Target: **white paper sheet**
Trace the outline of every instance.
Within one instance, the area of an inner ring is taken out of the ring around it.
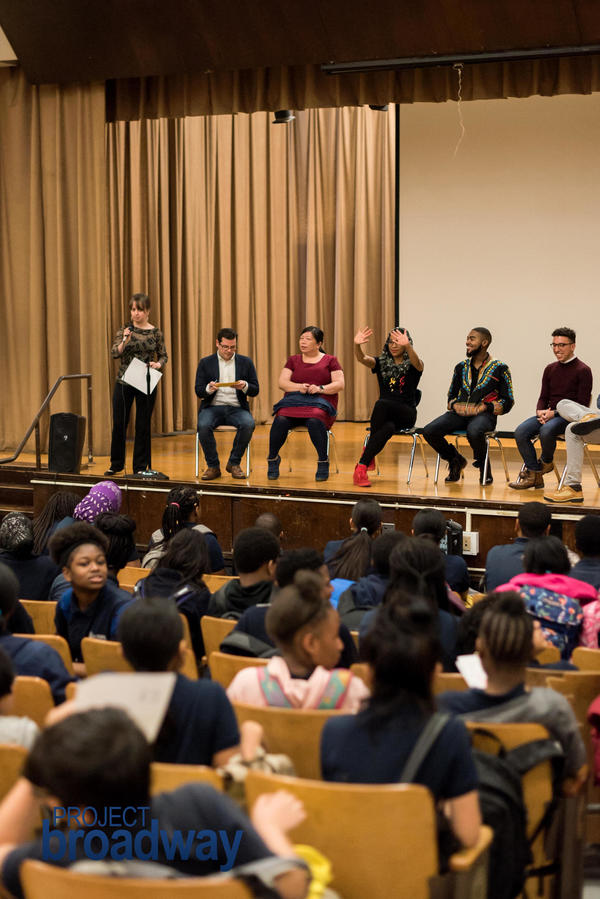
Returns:
[[[175,686],[176,676],[174,672],[142,673],[116,673],[108,672],[90,677],[78,682],[74,703],[78,711],[84,711],[92,708],[115,707],[121,708],[128,713],[145,735],[149,742],[153,742],[157,736],[163,721]]]
[[[481,660],[478,653],[466,655],[461,655],[456,658],[456,665],[459,672],[463,677],[470,688],[486,689],[487,685],[487,675],[482,665]]]
[[[150,379],[150,392],[151,394],[162,377],[162,373],[158,370],[148,366],[138,358],[134,358],[129,365],[122,377],[123,381],[147,395],[147,376],[149,371]]]

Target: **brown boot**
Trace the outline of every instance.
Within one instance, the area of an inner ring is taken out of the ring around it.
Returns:
[[[554,469],[554,463],[552,462],[547,462],[541,461],[541,474],[544,475],[553,471]]]
[[[532,471],[524,467],[519,474],[516,481],[509,483],[509,487],[513,489],[520,490],[532,488],[535,489],[543,489],[544,485],[543,476],[541,471]]]

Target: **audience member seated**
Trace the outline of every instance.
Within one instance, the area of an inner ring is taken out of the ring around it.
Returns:
[[[40,730],[36,723],[27,717],[12,715],[13,705],[13,695],[12,691],[14,679],[14,670],[9,656],[0,646],[0,744],[16,744],[30,750]]]
[[[566,548],[557,537],[545,536],[528,542],[524,552],[524,573],[514,576],[510,581],[497,587],[497,592],[514,591],[521,593],[529,613],[540,622],[545,639],[560,650],[562,659],[570,659],[573,649],[580,643],[587,646],[597,646],[598,614],[597,591],[590,585],[569,576],[570,564]],[[590,604],[583,629],[584,613],[581,607],[586,604]]]
[[[579,519],[575,528],[575,543],[577,551],[582,558],[573,566],[570,572],[570,576],[592,585],[596,590],[600,590],[600,516],[593,514],[588,514]]]
[[[524,571],[523,554],[529,540],[549,535],[551,523],[551,510],[541,502],[528,502],[521,505],[515,524],[515,530],[516,536],[510,544],[492,546],[486,557],[485,587],[488,592],[495,590],[501,584]]]
[[[388,784],[398,782],[411,752],[434,710],[432,683],[441,650],[436,634],[436,622],[429,602],[398,592],[377,610],[372,628],[365,639],[363,656],[369,667],[371,687],[371,697],[365,709],[352,716],[336,716],[325,724],[321,744],[321,759],[323,778],[329,781]],[[477,841],[481,822],[477,790],[477,776],[472,756],[469,736],[462,722],[452,718],[446,723],[418,770],[415,781],[429,788],[436,801],[443,801],[454,833],[464,846],[473,846]]]
[[[109,543],[106,555],[109,579],[118,585],[118,574],[124,566],[139,567],[139,561],[134,536],[136,528],[136,522],[129,515],[106,512],[99,515],[94,524],[108,539]]]
[[[8,512],[0,526],[0,560],[14,571],[19,583],[19,598],[41,601],[47,600],[53,580],[58,575],[58,568],[47,556],[32,554],[34,540],[32,522],[25,514],[18,512]]]
[[[198,661],[205,655],[200,623],[202,617],[207,611],[211,596],[203,580],[203,576],[209,567],[208,549],[204,535],[193,529],[184,529],[176,534],[170,541],[166,551],[159,561],[157,566],[148,577],[137,582],[133,597],[153,596],[174,601],[177,611],[185,615],[189,625],[192,648]]]
[[[349,586],[340,596],[337,607],[342,622],[351,629],[359,629],[364,614],[381,603],[388,586],[390,573],[389,558],[392,551],[397,544],[407,538],[401,531],[386,531],[374,540],[371,545],[371,560],[373,571],[361,578],[355,583]]]
[[[272,591],[277,560],[280,554],[280,546],[278,538],[268,530],[258,527],[243,529],[234,540],[233,551],[233,560],[238,576],[225,584],[211,596],[208,612],[209,616],[239,619],[245,610],[260,603],[269,603]]]
[[[52,648],[43,642],[13,635],[10,631],[10,625],[16,610],[20,605],[17,600],[18,592],[18,582],[15,575],[7,566],[0,564],[0,647],[10,656],[16,675],[41,677],[48,682],[56,705],[65,701],[65,686],[74,679],[67,671],[59,654]]]
[[[376,501],[371,499],[361,499],[354,504],[349,522],[351,534],[349,538],[328,541],[323,552],[325,563],[329,566],[332,576],[336,576],[334,571],[345,558],[346,552],[340,558],[339,553],[342,547],[355,536],[362,533],[374,539],[381,533],[382,511],[380,504]],[[335,558],[335,567],[331,566]]]
[[[106,556],[109,539],[94,526],[83,522],[79,522],[57,531],[49,543],[52,559],[62,568],[62,572],[70,586],[57,603],[55,619],[56,632],[68,642],[73,660],[75,673],[81,676],[86,674],[81,651],[81,640],[87,636],[115,640],[118,620],[125,607],[131,600],[130,595],[109,580]]]
[[[22,776],[0,806],[0,861],[2,886],[14,897],[24,896],[19,873],[25,859],[36,859],[62,866],[87,858],[87,842],[81,838],[81,829],[65,830],[64,855],[56,844],[54,853],[45,852],[41,835],[28,843],[31,822],[39,818],[41,805],[94,809],[96,813],[85,826],[101,829],[109,846],[122,845],[122,825],[106,824],[105,807],[130,810],[128,829],[133,834],[156,819],[157,829],[170,835],[183,835],[184,842],[191,831],[195,836],[186,859],[181,852],[166,852],[161,840],[157,840],[160,865],[171,867],[190,877],[216,874],[235,863],[234,875],[244,870],[244,866],[285,899],[300,899],[306,894],[307,878],[304,864],[297,859],[285,833],[303,820],[302,804],[285,793],[261,796],[252,810],[252,824],[234,803],[207,784],[197,783],[185,785],[172,792],[150,797],[151,751],[142,733],[124,711],[112,707],[77,713],[58,721],[41,733],[29,754]],[[216,834],[244,833],[233,859],[221,839],[215,842],[216,852],[207,854],[206,830]],[[165,871],[159,868],[153,876],[165,876]],[[137,821],[132,819],[138,809]]]
[[[383,600],[384,605],[397,593],[424,597],[430,602],[437,625],[437,634],[441,651],[440,660],[445,671],[455,671],[457,628],[457,618],[449,612],[450,604],[445,578],[445,557],[443,552],[431,542],[414,537],[410,537],[396,545],[390,555],[390,582]],[[362,643],[376,618],[376,609],[366,613],[361,622],[360,633],[361,658],[363,657]]]
[[[94,486],[74,510],[74,519],[63,519],[54,530],[54,532],[76,521],[82,521],[94,525],[103,516],[107,515],[106,524],[101,530],[110,538],[107,559],[110,577],[116,584],[118,571],[127,564],[140,565],[133,535],[136,525],[131,517],[119,515],[122,497],[120,488],[111,481],[103,481]],[[59,573],[52,584],[49,596],[50,600],[58,602],[69,588],[69,584],[63,574]],[[125,557],[125,545],[128,549]]]
[[[254,524],[255,527],[262,527],[274,534],[278,538],[281,547],[283,545],[284,531],[280,520],[277,516],[270,512],[264,512],[258,516]]]
[[[316,572],[299,571],[295,576],[293,585],[282,588],[273,598],[266,615],[266,629],[281,655],[270,659],[266,667],[249,667],[237,673],[227,691],[230,700],[254,705],[292,708],[347,709],[354,712],[369,693],[362,680],[346,669],[337,668],[343,646],[339,633],[339,615],[324,595],[322,578]]]
[[[535,722],[547,728],[551,736],[559,742],[565,754],[564,777],[575,778],[586,762],[586,753],[575,716],[567,699],[550,688],[537,687],[527,690],[525,684],[526,668],[534,653],[534,622],[527,610],[522,597],[518,593],[508,592],[500,595],[486,610],[481,621],[476,647],[488,678],[486,690],[473,689],[446,692],[438,696],[438,707],[470,721],[511,722]]]
[[[55,524],[52,534],[61,529],[78,521],[94,524],[98,515],[104,512],[119,513],[122,502],[122,493],[117,484],[110,480],[104,480],[93,485],[85,496],[76,505],[72,516],[66,516]]]
[[[267,632],[266,619],[269,603],[264,603],[248,608],[237,622],[231,634],[221,645],[221,651],[251,656],[269,657],[275,653],[275,644]],[[321,578],[324,599],[329,599],[331,594],[329,571],[323,560],[323,556],[312,548],[301,548],[287,551],[281,555],[277,562],[275,574],[276,583],[269,599],[276,595],[277,590],[292,584],[297,572],[301,570],[315,571]],[[338,664],[340,668],[348,668],[358,660],[358,655],[354,641],[346,625],[340,623],[339,636],[344,647]]]
[[[33,552],[38,555],[43,554],[48,556],[48,541],[53,532],[56,525],[65,518],[72,518],[75,508],[79,502],[79,497],[74,493],[66,491],[58,491],[51,496],[40,514],[34,518],[33,524],[34,540]]]
[[[438,547],[446,535],[447,522],[445,517],[441,511],[436,509],[423,509],[416,513],[412,523],[412,533],[415,537],[430,538]],[[445,558],[445,566],[446,580],[451,590],[458,594],[465,594],[469,588],[469,577],[467,563],[461,555],[446,553]]]
[[[234,712],[221,685],[208,680],[191,680],[180,674],[185,648],[182,623],[175,606],[157,597],[150,596],[130,604],[124,611],[119,622],[118,635],[126,659],[137,672],[175,671],[176,675],[175,687],[160,731],[153,748],[155,761],[185,764],[224,765],[239,748],[239,732]]]
[[[199,521],[200,511],[200,499],[195,489],[190,487],[176,487],[169,492],[165,509],[162,519],[162,526],[152,534],[148,550],[142,561],[142,568],[154,568],[161,557],[165,553],[168,543],[177,532],[183,529],[193,529],[202,534],[205,538],[208,550],[210,567],[208,572],[221,575],[225,573],[225,565],[221,548],[215,535],[211,530]]]

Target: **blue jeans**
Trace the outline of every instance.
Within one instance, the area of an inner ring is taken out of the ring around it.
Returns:
[[[557,415],[542,425],[534,415],[519,425],[515,431],[515,438],[519,452],[528,470],[533,471],[540,471],[542,467],[542,462],[548,463],[552,462],[556,446],[557,437],[565,432],[568,422]],[[541,447],[541,461],[538,461],[535,449],[532,442],[532,438],[539,435]]]
[[[219,460],[214,433],[214,429],[221,425],[236,427],[237,429],[229,459],[229,464],[239,465],[242,457],[250,441],[255,427],[255,423],[251,413],[236,406],[219,405],[210,406],[200,410],[198,416],[198,434],[208,467],[219,467]]]

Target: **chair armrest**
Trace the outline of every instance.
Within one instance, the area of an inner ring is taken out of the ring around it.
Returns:
[[[477,843],[474,847],[463,849],[451,856],[449,860],[449,867],[451,872],[461,872],[468,871],[485,851],[489,848],[493,837],[493,831],[488,825],[481,825],[479,836]]]

